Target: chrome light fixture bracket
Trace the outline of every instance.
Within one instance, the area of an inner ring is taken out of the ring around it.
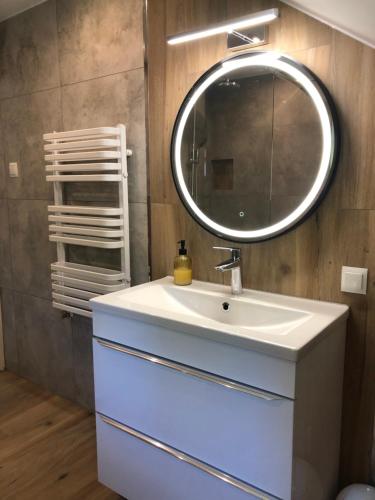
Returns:
[[[268,43],[268,26],[264,25],[260,25],[245,29],[242,29],[241,32],[234,30],[232,32],[228,32],[227,37],[227,48],[230,50],[241,50],[259,46],[264,45]]]

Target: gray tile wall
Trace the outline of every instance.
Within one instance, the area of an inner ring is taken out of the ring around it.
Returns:
[[[57,259],[55,247],[48,241],[47,206],[52,197],[52,190],[45,180],[42,133],[49,131],[112,125],[124,122],[128,127],[128,145],[134,153],[129,162],[129,182],[132,282],[137,284],[148,280],[148,240],[144,60],[143,21],[143,0],[49,0],[42,4],[0,24],[0,281],[5,339],[6,365],[8,369],[28,378],[52,391],[72,399],[89,408],[93,407],[92,349],[91,344],[92,328],[91,321],[82,317],[64,318],[60,312],[52,308],[49,264]],[[113,205],[116,192],[109,187],[96,194],[97,186],[83,184],[65,193],[72,201]],[[78,262],[91,262],[102,266],[118,265],[120,255],[115,251],[109,253],[70,247],[70,256]],[[19,162],[20,178],[8,177],[8,162]]]

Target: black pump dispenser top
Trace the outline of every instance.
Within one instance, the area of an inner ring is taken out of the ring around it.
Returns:
[[[181,240],[177,242],[179,243],[177,244],[180,244],[179,253],[179,255],[186,255],[187,253],[187,249],[185,247],[185,240]]]

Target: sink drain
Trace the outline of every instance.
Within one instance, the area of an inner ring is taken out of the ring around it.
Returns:
[[[223,302],[222,305],[224,311],[228,311],[230,307],[230,304],[227,302]]]

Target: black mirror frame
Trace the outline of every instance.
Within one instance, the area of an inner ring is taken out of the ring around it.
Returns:
[[[246,52],[225,59],[217,63],[205,72],[192,87],[184,99],[177,114],[173,129],[170,150],[170,155],[172,170],[172,174],[175,186],[182,203],[190,215],[199,225],[212,234],[224,240],[245,243],[252,243],[272,239],[290,231],[294,229],[305,221],[318,207],[330,186],[334,176],[338,162],[340,147],[340,135],[339,124],[335,105],[331,96],[324,84],[321,81],[311,70],[288,56],[277,54],[277,58],[287,63],[296,68],[310,80],[318,91],[325,105],[326,111],[329,117],[331,129],[332,141],[330,158],[325,177],[318,194],[314,199],[310,207],[299,217],[290,224],[280,230],[265,236],[250,238],[230,236],[213,228],[204,221],[200,219],[187,202],[178,180],[175,161],[176,138],[181,122],[181,118],[192,97],[200,86],[227,61],[238,60],[259,55],[273,54],[269,52],[257,52]]]

